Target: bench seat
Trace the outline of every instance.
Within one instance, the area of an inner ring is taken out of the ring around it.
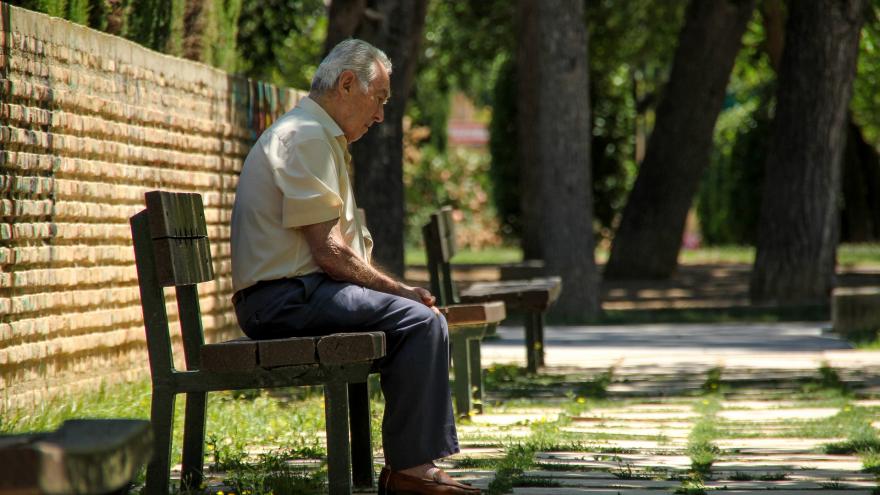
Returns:
[[[57,431],[0,436],[0,494],[30,494],[63,495],[85,493],[109,493],[119,491],[127,487],[142,466],[149,460],[152,453],[153,439],[149,421],[129,419],[80,419],[65,421]]]

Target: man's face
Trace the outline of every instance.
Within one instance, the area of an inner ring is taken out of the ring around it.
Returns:
[[[390,96],[390,76],[381,64],[376,63],[378,75],[369,85],[365,93],[360,83],[354,75],[349,79],[343,78],[342,82],[343,98],[343,111],[338,123],[342,129],[347,141],[351,143],[361,138],[367,131],[372,124],[382,122],[384,118],[384,106]]]

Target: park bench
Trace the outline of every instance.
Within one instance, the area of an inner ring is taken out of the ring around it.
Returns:
[[[428,268],[432,291],[437,294],[442,304],[453,304],[460,303],[469,304],[496,301],[503,301],[508,311],[520,311],[524,313],[527,366],[528,371],[533,373],[544,364],[544,323],[545,313],[557,299],[561,290],[561,279],[557,277],[539,277],[521,280],[503,280],[495,282],[477,282],[459,292],[452,277],[451,259],[456,252],[456,247],[452,209],[445,207],[431,214],[429,223],[423,227],[423,235],[426,247]]]
[[[255,341],[245,338],[207,345],[204,339],[197,284],[214,278],[201,195],[154,191],[146,193],[146,208],[131,218],[132,231],[153,387],[151,417],[154,439],[154,454],[147,467],[146,494],[165,494],[169,490],[171,446],[175,397],[182,392],[186,394],[181,481],[181,488],[198,487],[202,480],[207,392],[212,391],[320,385],[324,386],[329,488],[329,494],[350,494],[352,486],[368,488],[373,484],[373,463],[370,433],[369,397],[366,383],[373,361],[385,355],[385,342],[383,333],[339,333],[326,336]],[[186,370],[176,370],[173,363],[171,337],[163,287],[175,287]]]
[[[79,419],[65,421],[61,427],[52,432],[30,433],[0,436],[0,494],[24,494],[63,495],[126,493],[130,483],[140,469],[148,460],[152,452],[152,437],[149,421],[134,419]]]

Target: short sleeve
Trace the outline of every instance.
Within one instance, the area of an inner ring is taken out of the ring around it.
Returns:
[[[325,140],[316,138],[291,143],[289,148],[284,144],[276,143],[276,145],[285,148],[284,159],[280,160],[274,171],[275,181],[283,194],[282,223],[285,228],[294,228],[333,220],[340,217],[343,202],[339,192],[339,180],[338,173],[330,146]]]

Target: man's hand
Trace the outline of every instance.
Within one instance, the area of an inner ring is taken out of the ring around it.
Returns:
[[[437,299],[428,290],[421,287],[411,286],[401,283],[398,295],[421,303],[431,308],[434,313],[438,315],[441,314],[439,310],[435,305]]]

